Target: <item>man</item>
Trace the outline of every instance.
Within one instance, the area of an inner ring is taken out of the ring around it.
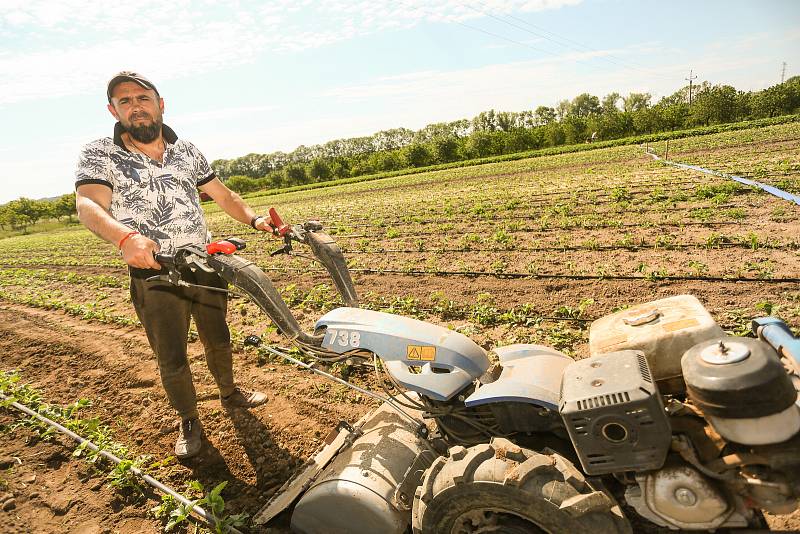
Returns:
[[[122,258],[129,265],[131,299],[156,357],[163,386],[171,404],[181,419],[175,453],[181,460],[196,455],[201,449],[202,428],[198,418],[196,395],[187,358],[187,340],[190,318],[194,318],[209,368],[219,389],[221,402],[225,408],[252,408],[268,401],[263,393],[237,388],[233,378],[230,335],[226,320],[227,297],[226,293],[193,287],[177,287],[161,283],[145,282],[146,278],[158,274],[160,266],[154,259],[154,252],[172,253],[179,246],[208,242],[209,236],[199,199],[198,189],[207,194],[231,217],[262,231],[270,230],[267,219],[259,216],[235,193],[229,190],[216,176],[205,158],[194,145],[178,137],[162,120],[164,102],[153,83],[138,73],[123,71],[112,78],[107,85],[108,110],[117,121],[113,136],[94,141],[83,148],[76,173],[76,203],[79,219],[93,233],[118,247]],[[187,281],[199,285],[226,287],[217,274],[186,273]]]

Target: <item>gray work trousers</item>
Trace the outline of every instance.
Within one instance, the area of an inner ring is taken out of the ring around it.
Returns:
[[[208,367],[223,397],[229,395],[235,390],[232,366],[232,355],[229,330],[226,321],[227,293],[192,287],[178,287],[162,282],[146,282],[145,277],[163,273],[162,271],[131,269],[131,299],[139,319],[144,327],[151,347],[156,357],[162,383],[170,403],[182,419],[198,417],[196,394],[187,357],[187,340],[191,317],[195,322],[200,340],[203,344]],[[183,279],[191,283],[223,288],[227,285],[218,275],[201,272],[184,274]]]

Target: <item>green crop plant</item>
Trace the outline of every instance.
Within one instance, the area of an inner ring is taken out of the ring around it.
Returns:
[[[773,278],[774,272],[774,265],[772,261],[768,260],[758,260],[754,261],[745,261],[743,269],[747,274],[753,275],[757,278],[765,279],[769,279]]]
[[[777,314],[779,307],[769,301],[760,301],[755,304],[755,309],[761,312],[765,315],[769,316]]]
[[[513,235],[509,233],[506,229],[498,229],[492,236],[492,240],[503,248],[506,249],[511,249],[515,248],[515,240]]]
[[[648,195],[648,201],[651,203],[661,203],[670,200],[670,197],[665,192],[662,187],[658,186],[651,191]]]
[[[744,243],[753,251],[757,250],[764,245],[760,240],[759,236],[753,232],[749,232],[747,235],[739,240]]]
[[[496,273],[502,273],[507,271],[508,267],[508,262],[501,259],[499,259],[492,262],[490,266],[491,270]]]
[[[721,245],[726,242],[726,238],[720,234],[712,233],[706,238],[705,243],[705,248],[710,249],[717,249],[721,248]]]
[[[143,463],[148,459],[145,457],[140,457],[135,460],[124,459],[119,462],[106,476],[110,486],[115,489],[125,494],[131,495],[134,500],[142,500],[145,496],[145,492],[140,479],[133,471],[134,468],[140,468]]]
[[[633,196],[626,186],[617,186],[612,188],[610,193],[610,197],[613,201],[617,203],[630,202],[633,198]]]
[[[567,305],[563,305],[555,309],[553,313],[555,317],[560,317],[576,319],[583,317],[586,310],[588,308],[596,302],[592,298],[587,298],[580,301],[577,307],[571,307]]]
[[[729,208],[731,209],[724,210],[721,214],[725,217],[735,221],[739,221],[744,220],[747,216],[747,211],[743,208]]]
[[[700,276],[708,272],[708,267],[705,263],[695,260],[691,260],[688,262],[688,266],[693,275]]]
[[[654,244],[654,248],[657,249],[661,248],[668,250],[675,248],[674,247],[675,236],[671,235],[662,234],[662,235],[657,236]]]
[[[241,527],[245,525],[248,515],[245,513],[233,515],[225,515],[225,502],[221,494],[227,484],[226,480],[217,485],[203,497],[194,501],[189,505],[184,505],[168,501],[163,501],[156,510],[159,518],[167,517],[168,521],[163,529],[167,532],[188,521],[194,507],[200,506],[206,509],[212,520],[212,531],[216,534],[227,534],[232,527]],[[203,491],[199,482],[193,481],[195,488],[199,487]]]
[[[689,211],[689,217],[701,221],[709,221],[716,211],[711,208],[694,208]]]

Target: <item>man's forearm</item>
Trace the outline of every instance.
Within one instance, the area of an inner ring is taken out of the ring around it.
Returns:
[[[79,197],[76,202],[77,213],[80,221],[83,225],[93,233],[102,239],[112,244],[117,245],[122,238],[133,230],[115,219],[101,206],[89,198]]]
[[[251,221],[256,214],[239,195],[232,191],[222,199],[217,202],[221,209],[233,218],[245,224],[249,225]]]

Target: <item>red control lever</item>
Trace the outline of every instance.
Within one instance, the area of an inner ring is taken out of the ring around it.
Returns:
[[[209,254],[215,254],[219,253],[226,254],[232,254],[236,252],[237,248],[234,244],[226,240],[221,240],[210,243],[206,245],[206,252]]]
[[[269,215],[271,220],[271,224],[275,229],[275,233],[280,236],[284,236],[291,228],[290,226],[285,224],[274,208],[269,208]]]

